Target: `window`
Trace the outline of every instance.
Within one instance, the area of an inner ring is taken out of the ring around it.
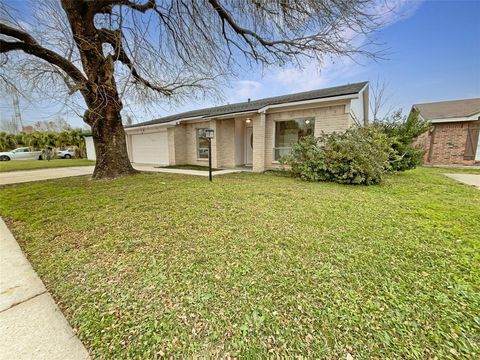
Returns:
[[[196,129],[197,135],[197,158],[200,159],[208,159],[209,155],[208,150],[208,141],[206,137],[205,136],[205,128],[198,128],[200,129]]]
[[[314,134],[314,118],[306,118],[304,119],[298,119],[286,121],[280,121],[275,123],[275,136],[274,159],[278,161],[284,156],[289,154],[293,144],[297,142],[302,137]]]

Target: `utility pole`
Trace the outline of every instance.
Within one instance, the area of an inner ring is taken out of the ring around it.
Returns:
[[[13,92],[13,100],[14,114],[13,121],[14,119],[15,128],[18,129],[23,130],[23,127],[21,115],[19,104],[19,101],[17,93],[14,90]]]

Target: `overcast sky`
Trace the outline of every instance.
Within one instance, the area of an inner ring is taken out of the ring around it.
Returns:
[[[223,101],[190,101],[186,104],[170,107],[166,102],[155,107],[152,113],[145,113],[140,110],[132,110],[131,114],[135,122],[145,121],[167,115],[208,106],[245,101],[249,98],[254,99],[345,84],[366,80],[375,81],[379,79],[386,82],[391,95],[391,106],[408,111],[412,104],[453,99],[480,97],[480,1],[418,1],[396,0],[399,15],[388,20],[388,25],[381,29],[377,36],[388,52],[388,59],[375,62],[360,58],[357,63],[351,60],[337,59],[328,62],[319,70],[315,64],[306,65],[304,71],[293,68],[271,68],[263,71],[259,69],[246,71],[237,79],[232,80],[223,92],[224,96]],[[59,105],[49,101],[30,103],[22,100],[20,106],[24,123],[32,123],[38,120],[45,120],[61,115],[74,126],[83,126],[81,119],[74,114],[60,113]],[[10,117],[13,112],[11,95],[1,93],[0,100],[1,118]],[[8,1],[17,7],[24,5],[19,0]]]

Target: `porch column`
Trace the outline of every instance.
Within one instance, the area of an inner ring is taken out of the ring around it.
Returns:
[[[265,137],[266,115],[264,111],[257,116],[253,118],[253,166],[253,172],[261,172],[265,171]]]

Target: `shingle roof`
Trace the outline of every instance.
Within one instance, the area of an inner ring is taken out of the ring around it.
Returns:
[[[473,98],[475,99],[470,99],[447,101],[419,104],[412,105],[414,108],[418,109],[422,117],[427,120],[457,118],[468,117],[477,113],[480,113],[480,98]]]
[[[293,102],[317,99],[341,96],[355,94],[362,90],[369,82],[361,82],[351,84],[328,88],[273,97],[246,102],[237,103],[207,108],[185,112],[156,119],[128,126],[125,128],[137,127],[164,123],[177,120],[195,117],[211,117],[242,112],[255,111],[260,109],[266,106]]]

